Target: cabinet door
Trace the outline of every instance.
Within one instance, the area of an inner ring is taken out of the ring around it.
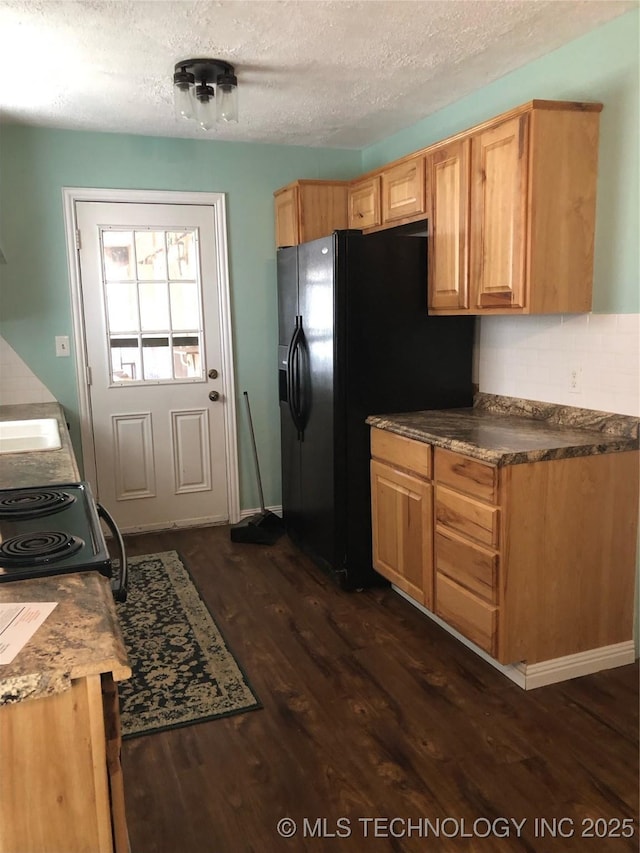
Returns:
[[[278,247],[298,245],[300,241],[298,207],[298,187],[286,187],[275,194],[275,211],[276,245]]]
[[[391,222],[419,215],[426,211],[425,202],[426,191],[425,182],[425,157],[418,157],[403,162],[382,172],[382,207],[383,223]]]
[[[437,150],[429,159],[431,194],[428,263],[429,295],[429,307],[436,309],[462,309],[468,307],[468,258],[470,139],[464,139]]]
[[[349,213],[348,228],[363,229],[381,225],[380,175],[375,177],[354,183],[349,188]]]
[[[334,230],[347,228],[347,201],[348,187],[347,182],[299,181],[299,243],[307,242],[330,235]]]
[[[373,562],[377,571],[414,599],[430,608],[432,603],[433,569],[432,546],[432,486],[428,482],[398,471],[373,459],[371,463],[372,499]]]
[[[528,127],[529,115],[525,114],[482,132],[472,138],[471,145],[470,273],[472,306],[476,308],[495,309],[521,309],[526,307],[526,238],[528,139]]]

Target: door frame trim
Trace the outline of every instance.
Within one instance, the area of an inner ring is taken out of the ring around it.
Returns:
[[[224,406],[225,450],[227,477],[227,494],[230,524],[237,523],[241,516],[240,510],[235,381],[233,354],[226,212],[226,197],[224,193],[113,189],[76,187],[62,187],[64,219],[75,352],[76,380],[79,406],[81,441],[85,478],[95,487],[97,483],[96,464],[89,390],[86,339],[82,306],[80,263],[76,241],[77,220],[75,203],[82,202],[193,205],[213,207],[216,244],[218,249],[216,253],[219,288],[218,302],[221,346],[221,376],[224,399],[231,404]]]

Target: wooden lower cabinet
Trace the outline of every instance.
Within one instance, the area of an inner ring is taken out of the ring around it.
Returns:
[[[0,853],[125,853],[129,850],[120,762],[120,736],[116,689],[110,675],[97,674],[74,680],[68,689],[42,698],[27,700],[0,707],[0,752],[4,767],[0,783]]]
[[[495,467],[466,456],[399,436],[377,437],[384,430],[372,429],[372,499],[375,569],[502,664],[522,663],[533,664],[632,641],[638,514],[638,450]],[[424,470],[424,459],[433,452],[433,469]],[[428,507],[432,497],[433,515],[415,509]]]
[[[431,606],[432,571],[431,560],[432,488],[430,483],[374,460],[371,467],[372,485],[373,550],[374,565],[377,570],[410,596],[426,606]]]
[[[372,450],[371,475],[373,556],[374,565],[377,571],[414,599],[427,607],[432,607],[433,580],[432,557],[433,491],[431,480],[431,448],[424,444],[416,448],[417,443],[385,431],[373,430],[371,438]]]

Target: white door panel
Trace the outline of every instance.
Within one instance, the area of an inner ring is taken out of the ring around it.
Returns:
[[[234,403],[223,398],[218,269],[213,206],[87,202],[76,203],[77,223],[81,238],[80,265],[87,360],[91,375],[90,399],[98,495],[123,531],[219,522],[229,520],[224,406]],[[211,391],[219,392],[218,401],[208,399]],[[209,380],[209,370],[217,371],[217,378]]]

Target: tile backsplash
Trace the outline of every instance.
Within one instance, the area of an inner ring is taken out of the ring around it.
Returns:
[[[32,403],[55,402],[55,399],[46,387],[32,372],[8,343],[0,335],[0,405],[10,405],[20,403]]]
[[[517,397],[636,416],[640,416],[640,314],[583,314],[506,317],[500,316],[479,318],[476,328],[475,377],[482,392]]]

